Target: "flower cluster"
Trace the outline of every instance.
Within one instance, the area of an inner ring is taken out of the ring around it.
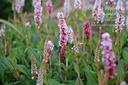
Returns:
[[[21,7],[23,7],[25,2],[25,0],[15,0],[15,9],[17,12],[18,13],[22,12],[21,11]]]
[[[75,0],[74,7],[76,9],[81,9],[82,4],[81,0]]]
[[[98,23],[103,23],[104,18],[105,14],[101,8],[101,0],[96,0],[94,6],[93,5],[92,15],[95,21],[96,19]]]
[[[108,33],[104,33],[102,36],[102,43],[101,41],[102,47],[101,48],[103,49],[102,56],[103,54],[102,60],[104,64],[105,70],[108,71],[109,71],[109,77],[111,80],[114,76],[115,74],[116,76],[116,63],[115,62],[116,58],[114,52],[111,51],[112,47],[112,40],[110,39],[110,35]]]
[[[96,0],[94,4],[92,12],[92,17],[93,15],[94,20],[96,20],[99,8],[101,7],[101,0]]]
[[[48,57],[47,55],[48,59],[52,53],[53,47],[54,49],[54,44],[50,41],[48,41],[47,49]]]
[[[116,7],[116,10],[121,12],[124,13],[124,9],[122,0],[118,0]]]
[[[31,28],[31,26],[30,22],[25,22],[24,25],[26,28]]]
[[[51,0],[48,0],[46,3],[47,10],[50,15],[51,15],[51,14],[53,11],[53,6]]]
[[[67,44],[68,36],[68,28],[66,23],[64,19],[64,16],[62,12],[59,12],[57,15],[58,21],[59,19],[59,24],[58,25],[60,29],[60,37],[59,46],[62,46]]]
[[[85,35],[87,40],[91,39],[90,38],[90,31],[91,33],[90,26],[90,22],[88,21],[86,21],[83,26],[83,30],[84,34]]]
[[[47,37],[45,41],[44,48],[44,53],[43,54],[45,62],[47,62],[50,57],[52,53],[53,47],[54,49],[54,44],[50,41],[47,39],[50,37]]]
[[[70,10],[70,5],[69,0],[65,0],[63,11],[64,17],[67,18],[69,14]]]
[[[68,30],[68,43],[72,44],[73,42],[73,31],[71,27],[69,27]]]
[[[120,13],[124,13],[124,7],[123,7],[123,4],[121,0],[118,0],[117,5],[116,5],[116,9],[118,12],[116,13],[116,17],[117,17],[115,21],[116,31],[117,33],[120,33],[122,30],[124,25],[125,17],[121,14]],[[119,13],[119,12],[121,12]]]
[[[68,28],[66,23],[64,19],[64,16],[62,12],[59,12],[57,15],[57,16],[59,23],[58,25],[60,29],[60,34],[59,47],[61,48],[60,51],[61,60],[62,60],[66,57],[64,55],[66,50],[66,46],[68,38]]]
[[[35,7],[34,11],[35,13],[34,17],[35,23],[38,28],[40,28],[40,25],[42,21],[41,18],[43,9],[42,8],[41,4],[41,0],[35,0],[34,3],[34,9]]]
[[[97,22],[99,23],[103,23],[105,14],[102,9],[99,8],[97,16]]]

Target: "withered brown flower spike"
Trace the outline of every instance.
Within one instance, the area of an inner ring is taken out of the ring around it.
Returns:
[[[45,41],[44,48],[44,53],[43,54],[45,62],[47,62],[48,58],[47,59],[48,53],[47,51],[48,45],[49,36],[48,36]]]
[[[97,46],[95,52],[95,57],[94,61],[96,62],[96,66],[99,71],[100,71],[100,68],[98,62],[100,61],[99,57],[100,47],[100,40],[98,40]]]
[[[100,61],[99,58],[100,44],[100,40],[98,40],[97,46],[95,52],[95,60],[93,61],[99,62]]]
[[[76,55],[78,56],[79,53],[79,49],[78,45],[75,34],[73,32],[73,35],[74,45],[72,49],[74,50]]]
[[[43,59],[40,66],[38,77],[37,81],[37,85],[43,85],[43,73],[45,62],[45,60]]]
[[[34,58],[32,56],[31,59],[31,72],[34,78],[36,78],[36,63]]]

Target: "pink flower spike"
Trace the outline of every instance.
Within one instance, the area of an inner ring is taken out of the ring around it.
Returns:
[[[48,41],[48,45],[47,50],[48,55],[47,58],[49,58],[53,50],[54,46],[54,44],[50,41]]]
[[[124,8],[122,0],[118,0],[116,7],[116,10],[121,12],[124,13]]]
[[[64,19],[64,16],[62,12],[59,12],[57,15],[57,16],[59,23],[58,25],[60,29],[60,34],[59,47],[61,48],[60,51],[61,60],[64,60],[65,58],[64,54],[66,50],[66,47],[68,39],[68,28],[66,23]]]
[[[72,44],[73,42],[73,31],[71,27],[69,27],[68,30],[68,43]]]
[[[70,5],[69,0],[65,0],[64,6],[63,9],[64,16],[66,19],[69,15],[70,9]]]
[[[42,8],[41,4],[41,0],[35,0],[34,3],[35,7],[34,5],[35,10],[34,8],[35,15],[34,16],[35,23],[38,28],[40,28],[40,25],[42,22],[41,18],[43,9]]]
[[[53,8],[52,1],[50,0],[48,0],[46,3],[47,10],[50,15],[51,15],[52,11],[53,13]]]
[[[21,11],[21,7],[20,0],[15,0],[15,9],[17,12],[18,13],[22,12]]]
[[[95,0],[95,4],[94,4],[92,12],[92,15],[94,19],[95,21],[98,15],[98,11],[101,6],[101,0]]]
[[[124,13],[124,11],[123,2],[120,0],[118,0],[116,7],[117,13],[116,12],[116,17],[117,17],[115,21],[115,22],[116,31],[119,35],[123,29],[125,19],[124,15],[120,14],[123,13]],[[120,12],[122,13],[119,13]]]
[[[81,0],[75,0],[74,7],[76,9],[81,9],[82,5],[82,4]]]
[[[102,52],[103,58],[102,56],[102,61],[104,65],[105,70],[108,71],[109,69],[109,78],[112,79],[113,79],[113,78],[116,74],[116,62],[115,64],[116,58],[114,52],[111,51],[112,47],[112,41],[109,34],[108,33],[104,33],[103,35],[102,33],[102,43],[101,41],[102,47],[100,47],[104,50]]]
[[[86,21],[83,26],[83,30],[84,34],[85,35],[87,40],[91,39],[90,38],[90,33],[91,35],[90,31],[91,33],[90,26],[90,22],[88,21]]]
[[[15,9],[17,13],[20,13],[21,12],[21,8],[24,6],[25,2],[25,0],[15,0],[14,8],[11,8],[14,10]]]
[[[98,24],[99,23],[103,23],[105,14],[101,8],[99,8],[98,10],[97,19]]]
[[[101,41],[102,47],[101,48],[105,50],[111,50],[112,48],[112,41],[109,34],[108,33],[104,33],[103,35],[102,33],[102,43]],[[103,52],[104,52],[104,51],[103,50]]]

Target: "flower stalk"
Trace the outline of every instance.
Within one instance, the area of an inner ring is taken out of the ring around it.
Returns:
[[[44,72],[45,60],[43,59],[41,63],[38,75],[37,84],[38,85],[43,85],[43,78]]]
[[[79,49],[77,41],[75,34],[73,34],[74,45],[72,49],[75,51],[76,57],[76,64],[79,69],[79,64],[80,60],[79,55]],[[80,85],[80,73],[77,73],[78,77],[78,85]]]
[[[34,78],[37,78],[36,73],[37,73],[36,70],[36,63],[34,58],[32,56],[31,58],[31,72]]]

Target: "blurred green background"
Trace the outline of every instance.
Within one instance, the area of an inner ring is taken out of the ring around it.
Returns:
[[[0,14],[0,18],[4,19],[8,19],[8,17],[12,18],[13,16],[12,5],[12,1],[14,0],[2,0],[0,3],[0,11],[1,9]],[[23,6],[23,11],[28,11],[29,12],[33,10],[33,7],[31,3],[32,3],[32,0],[26,0],[25,3],[26,1],[24,8]]]
[[[8,17],[12,18],[13,17],[12,4],[13,0],[0,0],[0,18],[4,19],[8,19]],[[23,12],[27,11],[28,12],[33,12],[34,9],[32,5],[32,0],[25,0],[25,6],[23,8]],[[62,6],[64,0],[52,0],[54,8],[55,9],[60,7],[58,6]],[[47,0],[45,0],[45,1],[46,1]]]

